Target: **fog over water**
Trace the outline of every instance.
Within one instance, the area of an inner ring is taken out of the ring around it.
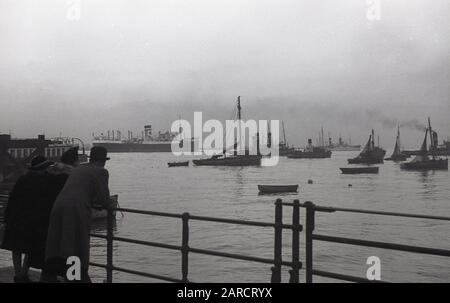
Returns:
[[[346,141],[351,134],[353,142],[363,144],[371,128],[375,128],[386,148],[394,144],[396,124],[403,124],[403,143],[409,147],[418,147],[422,141],[421,126],[429,115],[442,140],[450,135],[450,123],[448,117],[450,110],[450,35],[450,2],[443,0],[411,0],[381,1],[380,20],[370,21],[367,17],[368,5],[364,0],[278,1],[190,1],[180,0],[168,1],[80,0],[80,20],[67,18],[71,2],[51,0],[37,1],[16,1],[0,0],[0,132],[10,132],[17,137],[33,137],[42,132],[49,136],[63,135],[80,137],[89,141],[92,133],[115,129],[140,131],[144,124],[153,124],[155,130],[166,130],[179,115],[188,120],[192,120],[194,111],[203,111],[205,119],[229,119],[237,96],[242,95],[244,118],[285,120],[288,139],[295,144],[304,144],[309,137],[317,137],[321,126],[336,139],[340,133]]]

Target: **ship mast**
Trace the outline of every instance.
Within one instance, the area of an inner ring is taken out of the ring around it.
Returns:
[[[431,147],[430,149],[432,156],[433,160],[435,159],[434,150],[435,149],[434,146],[434,141],[433,143],[434,139],[433,140],[434,136],[431,125],[430,117],[428,117],[429,132],[430,136]]]
[[[285,133],[284,121],[282,121],[283,136],[284,144],[287,148],[286,136]]]
[[[371,150],[374,150],[375,146],[374,135],[374,130],[372,129],[371,144]]]
[[[323,125],[321,128],[321,146],[324,147],[325,146],[324,139],[324,134]]]
[[[236,138],[235,142],[235,146],[234,151],[235,156],[237,156],[237,152],[238,142],[237,140],[239,140],[239,148],[240,146],[242,137],[241,136],[241,111],[240,96],[238,96],[237,103],[237,107],[238,113],[237,111],[238,125],[238,137],[239,139]]]

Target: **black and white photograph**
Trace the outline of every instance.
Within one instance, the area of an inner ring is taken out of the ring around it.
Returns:
[[[158,284],[172,285],[164,297],[183,300],[224,301],[231,299],[270,301],[281,298],[282,284],[303,284],[289,290],[307,289],[309,284],[378,283],[408,283],[433,284],[450,283],[450,174],[447,166],[450,149],[450,1],[446,0],[62,0],[0,0],[0,283],[53,284],[145,284],[158,292]]]

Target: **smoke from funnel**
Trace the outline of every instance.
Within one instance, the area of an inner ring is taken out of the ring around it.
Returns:
[[[425,131],[427,128],[427,126],[416,119],[407,120],[405,121],[401,121],[397,119],[388,117],[383,115],[380,111],[372,110],[367,112],[368,116],[372,119],[375,120],[380,123],[385,127],[390,128],[397,128],[397,126],[399,126],[403,128],[407,128],[413,130],[421,131]]]

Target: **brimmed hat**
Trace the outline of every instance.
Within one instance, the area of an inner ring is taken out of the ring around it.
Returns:
[[[95,146],[91,148],[89,157],[91,161],[103,161],[110,160],[109,156],[108,158],[107,155],[107,149],[101,146]]]
[[[38,171],[39,170],[44,170],[48,168],[50,166],[54,164],[54,162],[48,160],[43,156],[35,156],[31,161],[31,163],[29,167],[30,170]]]

